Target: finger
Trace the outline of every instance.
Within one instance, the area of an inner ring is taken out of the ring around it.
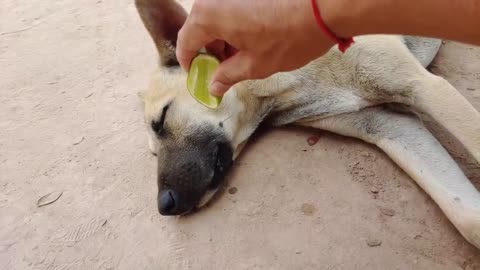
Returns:
[[[222,96],[226,92],[235,84],[243,80],[252,79],[256,78],[254,71],[252,70],[253,64],[252,57],[245,53],[239,52],[232,57],[221,63],[217,70],[213,76],[212,81],[209,88],[212,95],[218,96]]]
[[[215,39],[210,36],[202,29],[200,29],[193,24],[189,22],[189,18],[181,29],[178,34],[176,53],[177,59],[184,70],[188,71],[191,62],[193,58],[197,55],[199,50],[204,47],[209,43],[214,41]]]

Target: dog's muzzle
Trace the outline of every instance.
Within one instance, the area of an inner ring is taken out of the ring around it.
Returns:
[[[218,138],[210,140],[210,142],[199,146],[192,147],[188,147],[189,151],[178,151],[171,154],[169,158],[163,160],[167,166],[162,166],[163,171],[159,173],[159,190],[157,200],[159,213],[165,216],[180,215],[185,214],[196,208],[204,197],[209,191],[216,190],[225,178],[225,175],[232,164],[233,151],[229,143],[224,140],[218,140]]]

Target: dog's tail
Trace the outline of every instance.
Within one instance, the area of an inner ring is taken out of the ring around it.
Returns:
[[[480,114],[452,85],[442,78],[431,74],[427,74],[428,79],[421,81],[421,85],[417,85],[412,105],[421,118],[426,119],[431,118],[460,142],[473,157],[476,161],[480,163]]]
[[[403,39],[405,44],[410,51],[415,57],[422,65],[424,68],[430,65],[437,54],[441,46],[442,42],[440,39],[428,38],[412,36],[404,36]]]

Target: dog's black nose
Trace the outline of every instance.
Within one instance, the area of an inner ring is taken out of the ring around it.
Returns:
[[[172,190],[162,190],[158,195],[158,209],[161,215],[175,215],[176,209],[176,193]]]

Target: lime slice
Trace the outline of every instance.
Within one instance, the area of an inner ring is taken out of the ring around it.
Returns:
[[[194,58],[191,64],[187,79],[187,88],[193,98],[203,105],[211,109],[217,109],[221,102],[222,97],[217,97],[210,94],[208,87],[212,76],[215,71],[220,63],[217,58],[211,55],[207,54],[200,54]]]

